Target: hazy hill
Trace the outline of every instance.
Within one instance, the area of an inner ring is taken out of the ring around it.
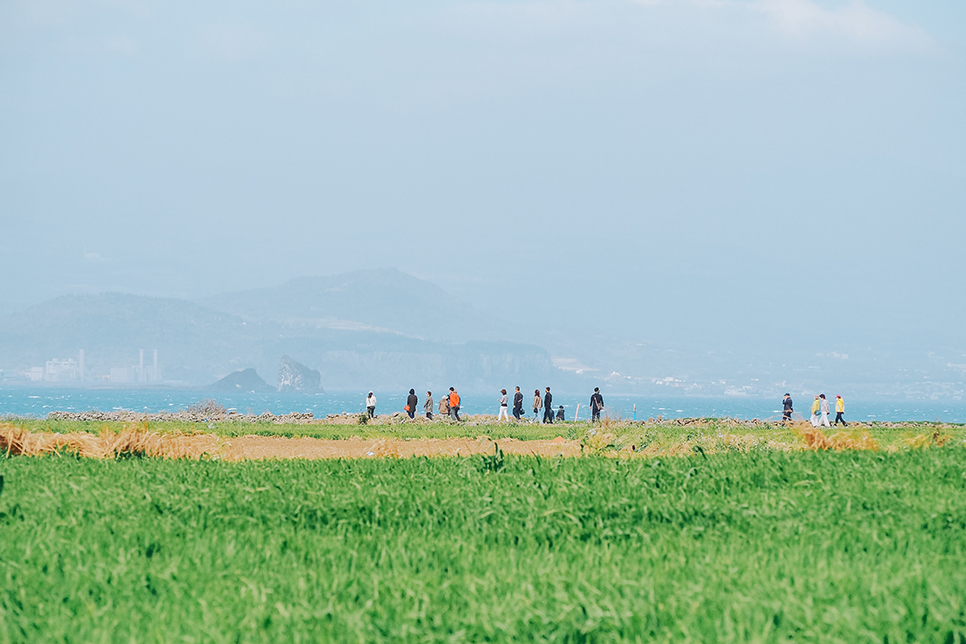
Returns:
[[[145,349],[145,365],[151,364],[153,349],[159,349],[159,365],[164,379],[204,385],[233,372],[252,367],[265,374],[277,374],[280,357],[287,355],[321,374],[323,389],[439,387],[488,388],[526,382],[557,384],[574,378],[554,368],[548,351],[538,346],[495,340],[497,324],[486,321],[470,307],[430,284],[395,271],[372,271],[331,278],[303,278],[278,287],[212,298],[204,303],[112,293],[58,298],[0,319],[0,369],[19,369],[42,365],[51,358],[76,358],[79,349],[84,349],[88,374],[107,374],[111,368],[136,365],[139,349]]]
[[[276,389],[268,384],[257,373],[254,369],[249,368],[244,370],[236,371],[205,387],[206,390],[216,392],[228,392],[232,393],[241,392],[270,392]]]
[[[223,374],[236,369],[257,355],[256,345],[270,331],[232,315],[212,310],[191,302],[176,299],[158,298],[115,293],[95,295],[75,295],[59,297],[0,319],[0,363],[5,368],[19,369],[39,365],[52,358],[76,358],[79,349],[84,349],[87,369],[93,372],[109,372],[111,367],[125,367],[138,363],[138,349],[145,349],[146,364],[151,360],[152,350],[157,348],[166,378],[200,383],[211,380],[211,374]]]
[[[76,358],[79,349],[85,349],[88,374],[107,374],[112,367],[130,367],[138,362],[138,349],[144,349],[148,366],[156,348],[163,379],[206,385],[230,373],[251,367],[268,376],[273,387],[281,358],[285,354],[319,374],[324,390],[442,388],[454,385],[466,390],[514,386],[552,386],[582,390],[602,383],[607,391],[650,394],[767,395],[833,388],[875,396],[958,399],[965,395],[966,351],[928,337],[932,349],[925,351],[926,339],[869,337],[866,345],[835,341],[812,345],[791,338],[785,346],[754,345],[724,335],[716,344],[645,342],[602,336],[593,329],[543,328],[529,332],[540,341],[528,344],[526,331],[494,320],[429,283],[390,269],[327,277],[300,278],[275,287],[228,294],[194,302],[114,293],[60,297],[0,318],[0,370],[21,370],[42,365],[51,358]],[[570,372],[555,368],[550,355],[565,359]]]
[[[400,334],[412,337],[440,341],[498,340],[519,341],[506,323],[491,318],[433,284],[393,269],[359,271],[335,276],[303,277],[291,280],[279,286],[219,295],[199,300],[199,304],[255,322],[269,322],[283,326],[286,333],[312,334],[322,329],[369,331]]]

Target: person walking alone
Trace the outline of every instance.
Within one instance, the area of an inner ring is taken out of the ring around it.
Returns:
[[[830,410],[829,406],[829,402],[826,398],[825,394],[820,394],[821,403],[820,404],[820,410],[821,416],[820,421],[820,425],[824,427],[831,427],[829,419],[829,414]]]
[[[377,400],[373,392],[370,390],[366,399],[366,406],[368,415],[370,419],[374,418],[375,414],[375,409]]]
[[[414,389],[410,389],[405,408],[410,418],[410,419],[414,419],[415,414],[418,403],[418,398],[415,394]]]
[[[844,401],[841,396],[837,394],[835,407],[836,415],[834,424],[837,426],[839,424],[840,420],[844,426],[848,426],[844,418]]]
[[[501,396],[499,400],[500,406],[498,417],[498,422],[504,418],[509,422],[508,405],[508,398],[506,389],[501,389]]]
[[[793,405],[792,399],[789,393],[785,393],[783,400],[783,409],[782,422],[792,421]]]
[[[539,389],[536,389],[534,393],[533,408],[534,417],[534,421],[538,420],[539,413],[543,406],[541,395]]]
[[[543,402],[544,412],[543,422],[546,423],[553,424],[554,420],[554,412],[552,406],[552,395],[549,387],[546,387],[546,391]]]
[[[460,397],[454,387],[450,387],[449,400],[449,409],[451,418],[456,421],[460,421],[459,415],[460,403]]]
[[[590,406],[592,414],[592,422],[598,422],[600,419],[600,412],[604,405],[603,399],[598,387],[595,387],[590,400]]]
[[[513,401],[513,415],[518,422],[523,414],[523,400],[524,398],[519,386],[516,386]]]
[[[434,402],[431,391],[426,391],[426,399],[423,406],[423,409],[427,419],[432,420],[434,407]]]
[[[813,427],[819,427],[819,422],[818,415],[820,407],[820,400],[818,395],[816,395],[810,409],[811,412],[810,421]]]

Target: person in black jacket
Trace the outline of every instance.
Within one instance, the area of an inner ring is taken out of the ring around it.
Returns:
[[[552,395],[549,387],[546,387],[544,398],[544,412],[543,423],[548,423],[552,424],[554,421],[554,411],[552,407]]]
[[[407,399],[406,410],[410,418],[414,419],[416,408],[418,404],[418,398],[415,394],[414,389],[410,389],[408,398]]]
[[[793,402],[791,397],[789,393],[785,393],[783,400],[783,411],[782,422],[790,421],[792,420],[793,406]]]
[[[515,390],[513,401],[513,414],[516,420],[520,420],[523,414],[523,403],[524,397],[518,385]]]
[[[595,387],[594,392],[590,400],[590,406],[592,413],[592,422],[597,422],[600,418],[600,412],[604,405],[602,396],[599,391],[599,387]]]

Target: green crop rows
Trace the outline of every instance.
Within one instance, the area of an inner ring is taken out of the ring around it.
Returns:
[[[15,457],[0,461],[0,641],[155,642],[475,641],[956,642],[966,633],[966,449],[957,447],[895,453],[757,453],[642,460],[499,458],[235,463],[137,459],[102,461],[64,457]]]

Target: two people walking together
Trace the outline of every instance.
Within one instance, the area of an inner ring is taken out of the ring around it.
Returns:
[[[537,419],[542,408],[544,412],[543,417],[543,423],[553,424],[554,420],[554,413],[552,407],[552,402],[553,398],[551,392],[550,387],[546,387],[546,391],[545,396],[541,397],[541,393],[539,389],[535,389],[533,403],[532,407],[534,415],[534,420],[538,420]]]

